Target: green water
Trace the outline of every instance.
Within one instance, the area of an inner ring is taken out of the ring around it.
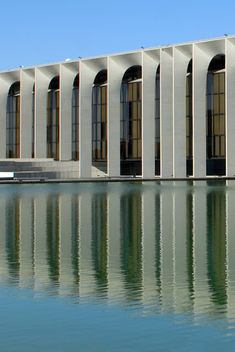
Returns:
[[[6,352],[11,351],[164,351],[235,351],[235,181],[205,182],[189,182],[110,183],[35,185],[0,185],[0,351]]]

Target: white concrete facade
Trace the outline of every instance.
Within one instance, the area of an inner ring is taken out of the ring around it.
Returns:
[[[20,82],[20,159],[47,159],[47,97],[49,84],[54,77],[58,76],[60,85],[59,146],[59,161],[72,160],[72,92],[74,79],[79,74],[79,173],[81,178],[92,178],[92,90],[96,75],[102,70],[107,70],[107,169],[106,176],[113,177],[121,177],[120,156],[120,117],[121,113],[120,92],[123,76],[128,69],[134,66],[141,66],[142,72],[142,102],[141,141],[142,145],[141,172],[140,177],[145,179],[162,178],[171,178],[178,179],[187,177],[186,156],[186,78],[188,65],[192,59],[192,90],[193,154],[192,159],[193,171],[190,177],[199,178],[207,177],[207,164],[206,157],[207,141],[206,128],[207,102],[206,93],[208,68],[212,59],[218,55],[225,55],[225,168],[224,177],[233,177],[235,173],[235,98],[235,37],[224,37],[218,39],[153,48],[101,57],[84,59],[34,67],[26,68],[21,67],[17,70],[0,73],[0,159],[6,159],[6,111],[7,97],[10,87],[16,82]],[[156,95],[155,91],[156,73],[160,64],[160,174],[156,175],[155,170],[155,125]],[[32,92],[34,88],[34,130],[32,126]]]

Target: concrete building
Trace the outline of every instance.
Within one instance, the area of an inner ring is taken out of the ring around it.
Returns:
[[[217,176],[234,177],[235,170],[235,37],[225,37],[211,40],[146,49],[100,57],[83,59],[27,68],[22,68],[0,73],[0,170],[10,170],[24,172],[22,177],[36,177],[37,173],[47,172],[50,177],[72,177],[87,178],[99,176],[118,177],[124,175],[138,175],[146,179],[159,178],[176,178]]]

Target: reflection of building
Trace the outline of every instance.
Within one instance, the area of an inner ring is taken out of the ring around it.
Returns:
[[[151,183],[139,187],[122,184],[101,185],[99,189],[92,185],[79,193],[75,192],[47,193],[39,192],[12,195],[3,194],[0,201],[0,282],[31,288],[36,292],[45,292],[50,294],[72,296],[76,298],[109,298],[120,303],[131,302],[139,304],[152,312],[163,310],[178,312],[193,311],[195,315],[204,313],[213,314],[223,311],[229,316],[235,312],[234,284],[235,280],[234,262],[235,238],[234,234],[235,224],[232,211],[234,204],[234,191],[223,188],[207,187],[205,183],[198,182],[194,185],[185,183],[183,187],[172,187],[163,184],[159,187]]]
[[[0,158],[5,161],[19,161],[12,166],[20,165],[36,172],[35,166],[58,171],[60,167],[67,172],[67,176],[88,177],[107,174],[111,177],[123,175],[140,175],[146,178],[160,177],[164,178],[199,177],[218,175],[233,177],[235,173],[235,142],[233,136],[235,125],[234,80],[235,40],[234,36],[212,40],[161,47],[101,57],[14,70],[0,73]]]

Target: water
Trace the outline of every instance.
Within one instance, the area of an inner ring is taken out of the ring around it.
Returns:
[[[23,351],[165,351],[235,351],[235,181],[205,182],[188,182],[109,183],[36,185],[0,185],[0,351],[6,352]]]

